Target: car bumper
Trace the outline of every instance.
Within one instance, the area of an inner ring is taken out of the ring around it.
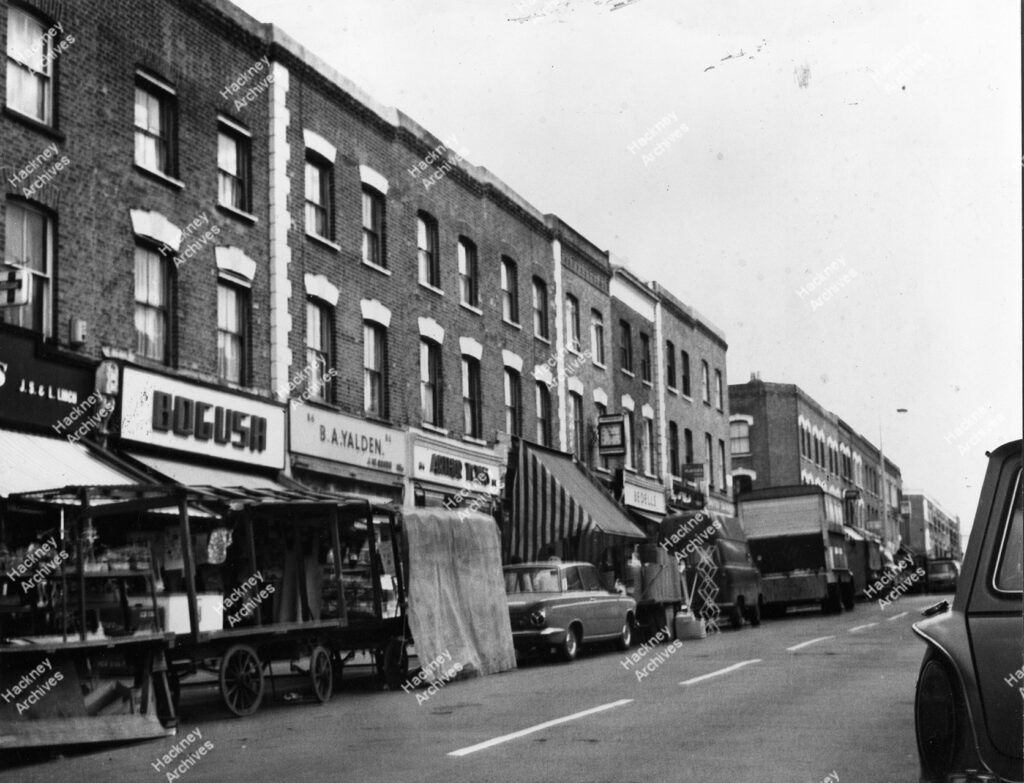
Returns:
[[[513,644],[516,649],[525,650],[542,646],[552,647],[562,642],[567,629],[555,627],[544,627],[544,628],[520,630],[513,631]]]

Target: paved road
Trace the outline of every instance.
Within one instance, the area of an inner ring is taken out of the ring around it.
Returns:
[[[909,627],[936,597],[906,596],[884,611],[870,603],[837,617],[809,611],[680,645],[674,653],[657,646],[637,666],[613,649],[591,650],[570,666],[545,660],[527,662],[517,671],[446,686],[421,704],[414,693],[373,691],[357,676],[327,705],[267,703],[255,717],[230,719],[207,691],[186,696],[179,738],[196,728],[214,747],[180,781],[325,781],[361,783],[508,782],[611,783],[697,781],[704,783],[833,783],[912,783],[918,779],[912,713],[915,678],[923,649]],[[48,759],[4,771],[2,778],[13,781],[167,781],[152,765],[177,741],[169,739]],[[639,680],[635,670],[647,665],[649,673]]]

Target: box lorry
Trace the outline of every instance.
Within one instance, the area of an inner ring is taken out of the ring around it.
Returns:
[[[847,560],[841,501],[816,486],[802,485],[757,490],[741,494],[737,499],[740,519],[756,564],[761,574],[763,613],[769,616],[780,616],[791,606],[817,604],[828,614],[854,608],[855,591],[852,573]]]

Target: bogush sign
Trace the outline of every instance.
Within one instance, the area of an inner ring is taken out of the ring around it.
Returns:
[[[125,366],[121,382],[121,438],[126,440],[240,462],[255,466],[280,469],[284,466],[285,411],[283,407],[244,396],[209,388]]]

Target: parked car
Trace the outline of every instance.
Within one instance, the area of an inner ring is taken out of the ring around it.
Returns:
[[[504,566],[504,576],[515,649],[522,651],[540,648],[553,649],[564,661],[572,661],[577,655],[581,645],[593,642],[613,640],[622,651],[630,647],[636,614],[636,602],[633,598],[608,591],[601,585],[595,565],[582,562],[534,562]]]
[[[955,592],[960,572],[960,565],[954,560],[945,558],[928,560],[926,567],[926,589],[930,592]]]
[[[945,599],[923,613],[929,618],[913,626],[927,646],[916,687],[915,722],[922,783],[993,780],[1021,782],[1024,778],[1021,696],[1024,691],[1020,637],[1024,582],[1024,518],[1022,514],[1022,443],[1018,440],[992,451],[952,607]]]

